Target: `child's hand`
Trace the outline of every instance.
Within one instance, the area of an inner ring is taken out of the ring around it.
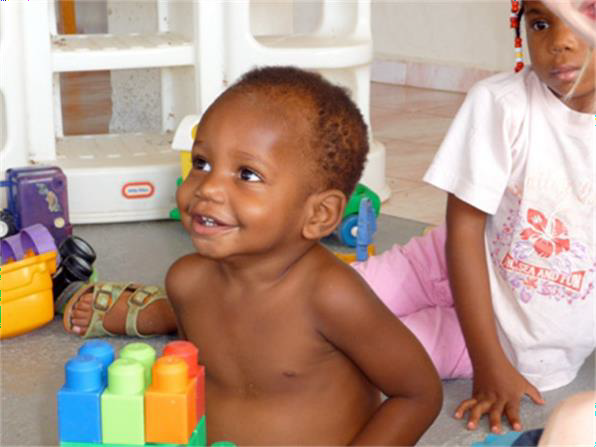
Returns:
[[[484,371],[475,371],[473,394],[472,398],[462,401],[458,407],[454,415],[456,419],[462,419],[465,413],[469,412],[467,428],[474,431],[477,427],[479,419],[485,414],[489,416],[490,430],[494,433],[501,433],[501,418],[504,413],[514,431],[522,430],[519,414],[520,401],[524,394],[529,396],[535,403],[542,405],[544,401],[539,391],[524,378],[507,360],[501,364],[488,368]]]

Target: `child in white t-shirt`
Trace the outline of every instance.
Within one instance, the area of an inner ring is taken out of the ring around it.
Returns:
[[[458,406],[454,415],[459,419],[469,412],[467,427],[475,430],[481,417],[487,414],[492,432],[501,432],[501,418],[504,414],[516,431],[521,429],[519,410],[521,397],[528,394],[536,404],[544,402],[539,392],[564,386],[573,380],[587,356],[594,350],[595,190],[596,160],[594,56],[591,49],[540,1],[524,1],[523,7],[532,65],[519,73],[496,75],[471,88],[424,180],[448,192],[447,225],[355,266],[385,303],[413,331],[426,348],[443,378],[474,376],[473,395]]]

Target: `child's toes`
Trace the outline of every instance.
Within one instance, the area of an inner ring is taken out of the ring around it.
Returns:
[[[90,295],[86,295],[79,299],[79,301],[75,304],[74,308],[76,309],[85,310],[91,310],[92,306],[92,296]]]
[[[74,326],[79,327],[88,326],[89,322],[89,319],[79,318],[74,318],[70,321],[74,328]]]
[[[91,319],[92,314],[91,310],[87,310],[75,309],[77,310],[73,310],[71,318],[71,320],[78,319],[86,319],[87,321]]]
[[[79,303],[72,309],[75,311],[84,311],[91,312],[92,308],[90,304],[84,303]]]

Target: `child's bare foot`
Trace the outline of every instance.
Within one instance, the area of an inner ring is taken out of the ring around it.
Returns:
[[[162,290],[155,287],[146,288],[140,285],[129,285],[123,290],[124,284],[110,284],[100,283],[83,285],[75,292],[69,300],[64,313],[64,323],[66,331],[83,336],[97,336],[117,334],[140,335],[148,335],[167,334],[176,330],[176,320],[172,309]],[[130,312],[136,312],[132,317],[127,331],[127,318]],[[95,310],[93,307],[94,293],[95,291]],[[88,329],[92,323],[95,328]],[[97,314],[93,322],[94,314]]]

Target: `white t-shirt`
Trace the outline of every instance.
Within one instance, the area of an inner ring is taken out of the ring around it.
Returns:
[[[595,348],[595,225],[596,132],[594,115],[572,111],[548,89],[530,68],[516,74],[499,74],[479,82],[469,92],[424,179],[488,214],[485,239],[491,294],[501,344],[517,370],[542,391],[560,387],[572,381],[586,358]]]

